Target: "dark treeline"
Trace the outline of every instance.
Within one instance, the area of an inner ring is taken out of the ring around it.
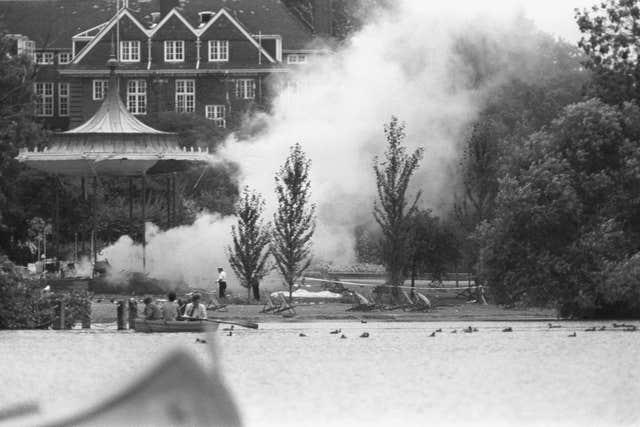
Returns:
[[[414,272],[451,271],[459,266],[474,273],[478,282],[486,286],[494,302],[508,306],[549,306],[557,308],[561,315],[571,317],[640,317],[640,127],[638,47],[640,43],[640,9],[638,1],[608,0],[588,10],[576,10],[576,19],[583,36],[577,47],[523,26],[517,51],[499,41],[470,35],[459,40],[457,53],[470,70],[468,84],[480,88],[489,87],[483,109],[470,127],[460,159],[459,184],[452,210],[440,220],[427,211],[415,215],[413,256],[422,261],[405,270],[405,277]],[[375,243],[381,237],[365,227],[357,231],[360,261],[386,260]],[[502,72],[506,78],[497,82],[491,79]]]

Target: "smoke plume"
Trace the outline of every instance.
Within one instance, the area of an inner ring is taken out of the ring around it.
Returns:
[[[312,197],[317,206],[318,226],[314,239],[314,259],[344,264],[354,260],[353,227],[370,220],[376,190],[372,164],[374,156],[383,156],[385,148],[383,125],[394,115],[406,123],[406,143],[410,150],[420,146],[425,147],[425,158],[413,183],[415,191],[422,189],[422,205],[437,209],[451,202],[452,182],[464,135],[480,108],[487,89],[517,68],[506,63],[504,70],[477,83],[477,71],[459,53],[460,38],[490,45],[510,45],[515,51],[528,42],[518,34],[520,23],[515,11],[483,11],[477,2],[452,2],[450,7],[439,2],[404,0],[395,2],[393,8],[379,8],[369,16],[366,25],[332,53],[314,59],[293,74],[291,83],[278,96],[270,113],[253,117],[246,127],[262,129],[246,139],[233,135],[218,153],[220,157],[238,162],[242,171],[241,186],[248,185],[267,197],[267,211],[275,210],[274,174],[285,159],[292,145],[299,141],[311,161]],[[147,271],[157,278],[184,280],[194,287],[212,278],[218,265],[228,268],[223,248],[230,242],[230,226],[235,220],[204,214],[192,225],[161,232],[153,227],[147,227]],[[139,263],[139,249],[124,238],[104,253],[115,268],[133,269],[132,259]]]

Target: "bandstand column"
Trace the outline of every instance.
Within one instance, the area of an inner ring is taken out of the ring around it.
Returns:
[[[94,176],[92,185],[93,189],[93,216],[92,221],[91,244],[93,252],[92,256],[94,264],[94,266],[97,262],[97,203],[98,199],[97,190],[98,185],[97,176]]]
[[[146,272],[146,176],[144,173],[141,177],[142,181],[142,195],[141,199],[142,205],[142,265],[143,273]]]
[[[134,235],[133,232],[134,232],[133,225],[133,178],[129,176],[129,234],[132,240],[134,239]]]
[[[55,234],[54,235],[54,248],[56,260],[59,262],[59,252],[60,230],[60,217],[59,213],[60,209],[60,191],[59,180],[58,176],[54,176],[54,182],[55,202],[54,225]]]

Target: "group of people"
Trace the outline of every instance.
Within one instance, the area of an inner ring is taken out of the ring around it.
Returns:
[[[160,307],[154,303],[152,297],[146,297],[144,300],[145,307],[143,313],[145,320],[163,320],[167,321],[184,320],[207,319],[207,314],[206,307],[200,302],[201,298],[200,294],[194,294],[191,298],[191,302],[185,303],[177,299],[175,292],[170,292],[167,296],[169,300]]]
[[[146,320],[163,320],[167,321],[207,319],[207,311],[205,305],[201,303],[201,295],[197,293],[193,294],[189,303],[178,300],[175,292],[169,292],[167,296],[168,300],[160,307],[154,303],[152,297],[146,297],[143,301],[145,305],[143,315]],[[219,294],[220,298],[225,298],[226,294],[226,274],[221,266],[218,270],[219,274],[217,282],[219,287]]]

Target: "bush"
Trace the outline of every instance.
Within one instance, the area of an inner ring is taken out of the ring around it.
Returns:
[[[43,293],[44,282],[39,279],[34,279],[24,274],[5,256],[0,256],[0,329],[29,329],[47,327],[51,324],[55,326],[60,324],[59,302],[62,301],[65,308],[65,327],[70,328],[78,322],[90,315],[91,306],[89,294],[85,292],[79,293]]]

